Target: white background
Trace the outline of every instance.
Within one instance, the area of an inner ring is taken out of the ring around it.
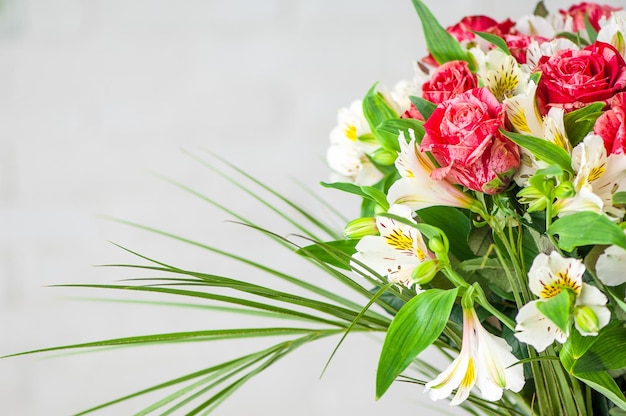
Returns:
[[[98,264],[137,261],[108,240],[182,267],[248,278],[260,284],[276,284],[263,275],[195,248],[99,218],[103,214],[151,225],[260,260],[312,282],[325,277],[251,230],[223,221],[233,217],[159,179],[153,172],[182,182],[284,236],[295,229],[182,152],[181,148],[211,161],[207,148],[264,180],[320,216],[330,218],[327,211],[304,192],[299,183],[316,190],[350,218],[357,216],[357,200],[319,189],[316,183],[329,177],[323,160],[337,109],[361,97],[376,80],[389,87],[412,76],[411,62],[425,53],[419,22],[408,0],[2,0],[0,18],[0,354],[71,343],[142,334],[255,325],[260,321],[197,309],[98,302],[90,298],[157,299],[147,296],[45,286],[63,283],[106,283],[147,275],[134,270],[93,268]],[[224,342],[130,349],[59,357],[47,355],[0,360],[0,415],[67,415],[134,391],[254,350],[259,343]],[[356,335],[348,338],[321,382],[318,376],[337,339],[325,340],[301,349],[243,387],[215,413],[219,415],[338,415],[347,411],[364,416],[407,411],[417,414],[440,414],[418,386],[395,383],[382,401],[374,402],[374,378],[380,343],[374,338]],[[534,2],[445,0],[425,1],[445,27],[466,15],[484,13],[499,19],[530,13]],[[153,397],[99,413],[111,415],[130,414],[157,399]],[[567,7],[566,1],[547,1],[548,8]],[[327,279],[325,286],[338,291],[347,292]],[[452,411],[445,402],[439,408]]]

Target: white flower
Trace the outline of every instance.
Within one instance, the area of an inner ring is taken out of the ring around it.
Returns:
[[[622,56],[626,58],[626,44],[625,40],[626,34],[626,11],[621,10],[612,12],[609,18],[602,17],[599,22],[600,26],[600,29],[597,36],[597,41],[610,44],[615,47]]]
[[[575,197],[557,200],[554,205],[559,216],[582,211],[592,211],[606,214],[617,221],[624,216],[624,209],[613,206],[612,197],[614,193],[624,189],[626,185],[626,154],[612,154],[607,156],[602,138],[594,134],[588,134],[583,141],[575,147],[572,153],[572,166],[577,173],[573,184],[576,192]]]
[[[559,294],[563,290],[568,290],[575,297],[574,312],[587,308],[593,311],[597,320],[597,327],[595,331],[591,331],[586,328],[580,328],[576,319],[576,327],[582,335],[597,335],[598,330],[608,324],[610,313],[606,307],[607,298],[596,288],[583,282],[582,277],[585,271],[585,267],[581,260],[561,257],[556,251],[548,255],[541,253],[536,257],[528,273],[530,291],[541,299],[529,302],[520,309],[516,318],[517,323],[515,336],[521,341],[532,346],[538,351],[542,351],[556,340],[562,344],[569,337],[569,328],[564,332],[538,310],[537,303],[545,301]]]
[[[414,283],[411,277],[415,268],[424,261],[435,257],[429,251],[420,232],[412,226],[398,222],[393,219],[385,217],[376,217],[376,224],[381,236],[364,236],[356,246],[357,253],[353,254],[354,259],[364,264],[382,276],[387,276],[390,282],[398,283],[410,288]],[[394,215],[405,218],[411,222],[415,223],[412,217],[412,209],[403,205],[392,205],[388,212]],[[354,262],[353,268],[359,267]]]
[[[410,96],[416,96],[420,97],[422,93],[422,84],[429,79],[428,73],[424,69],[416,60],[414,63],[414,77],[410,80],[404,80],[400,81],[396,84],[388,95],[390,99],[389,102],[399,114],[402,114],[409,109],[411,105]]]
[[[515,30],[524,35],[531,36],[538,36],[549,39],[554,38],[557,32],[554,27],[546,18],[534,15],[526,15],[517,20],[515,27]]]
[[[470,50],[478,65],[478,75],[483,83],[496,97],[500,101],[524,92],[527,88],[529,73],[522,71],[516,60],[512,56],[505,53],[498,49],[493,49],[486,53],[477,47]]]
[[[531,42],[527,50],[527,62],[523,67],[529,72],[533,72],[542,56],[552,57],[562,50],[579,50],[580,48],[573,42],[565,38],[557,38],[548,42],[544,42],[540,44],[536,41]]]
[[[467,399],[474,385],[479,388],[481,395],[485,400],[496,401],[502,397],[503,390],[508,389],[518,393],[523,387],[525,382],[522,365],[514,365],[518,360],[511,352],[511,347],[502,339],[486,331],[482,326],[473,308],[463,308],[463,337],[460,355],[439,376],[425,385],[425,392],[429,392],[432,400],[438,400],[448,397],[454,389],[458,389],[450,404],[457,405]]]
[[[356,100],[347,108],[343,108],[338,111],[338,125],[331,131],[330,136],[331,145],[327,152],[327,161],[331,169],[345,180],[361,185],[371,185],[382,179],[383,175],[374,165],[367,156],[379,147],[375,141],[362,140],[371,132],[363,113],[361,100]]]
[[[596,273],[599,280],[607,286],[617,286],[626,283],[626,250],[618,246],[613,245],[608,247],[598,259],[596,265]]]
[[[407,143],[403,133],[399,136],[399,141],[401,150],[395,163],[398,171],[402,177],[391,186],[388,192],[388,200],[390,204],[404,204],[416,210],[433,206],[451,206],[463,208],[470,208],[473,204],[473,199],[445,180],[435,180],[430,178],[435,166],[426,153],[416,144],[414,134],[410,131],[411,141]]]
[[[526,93],[519,94],[504,101],[507,115],[516,131],[522,134],[543,138],[571,153],[572,149],[564,125],[564,110],[560,108],[551,108],[546,116],[542,118],[536,104],[536,84],[530,81]],[[520,147],[520,167],[514,176],[514,180],[518,185],[523,187],[527,186],[529,178],[539,169],[546,168],[549,164],[536,160],[532,153],[523,147]]]

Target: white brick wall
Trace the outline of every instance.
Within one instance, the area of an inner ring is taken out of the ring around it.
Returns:
[[[195,310],[71,300],[67,297],[96,297],[100,292],[44,287],[55,283],[108,282],[141,274],[133,271],[91,268],[95,264],[134,261],[131,257],[107,243],[108,239],[174,264],[236,276],[250,271],[192,248],[96,218],[101,213],[156,226],[276,264],[312,280],[320,277],[245,228],[222,222],[229,216],[144,172],[158,172],[199,189],[284,235],[295,230],[261,211],[258,203],[234,192],[233,188],[177,150],[183,147],[201,155],[203,147],[219,153],[318,212],[324,212],[288,177],[294,177],[311,187],[328,177],[323,158],[337,109],[362,95],[377,80],[388,86],[411,75],[411,61],[424,53],[421,31],[409,0],[181,0],[2,0],[0,12],[0,328],[0,355],[61,344],[131,335],[251,324],[245,319]],[[166,348],[148,347],[49,359],[38,357],[11,358],[0,362],[0,415],[65,415],[196,369],[198,363],[206,366],[256,347],[243,344],[193,344]],[[373,385],[379,342],[355,335],[347,340],[321,383],[317,378],[336,340],[318,342],[280,363],[229,399],[215,414],[268,414],[333,415],[348,411],[365,416],[401,411],[425,405],[423,413],[440,414],[416,387],[398,384],[378,404],[373,401]],[[445,26],[482,9],[500,18],[526,13],[531,6],[500,1],[426,1]],[[341,203],[340,209],[352,217],[356,212],[355,200],[324,192]],[[132,406],[101,412],[110,415],[128,414],[139,409]],[[555,2],[550,7],[564,7],[568,2]]]

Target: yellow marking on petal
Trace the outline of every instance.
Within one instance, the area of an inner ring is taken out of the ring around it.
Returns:
[[[521,133],[526,133],[530,134],[532,130],[530,130],[525,112],[521,105],[515,101],[509,101],[507,109],[507,114],[511,123],[516,130]]]
[[[423,250],[419,247],[417,247],[416,254],[417,258],[421,261],[425,260],[426,256]]]
[[[556,278],[551,284],[547,285],[542,282],[541,283],[543,287],[542,291],[540,293],[540,297],[546,299],[552,298],[557,295],[561,292],[563,288],[567,288],[573,290],[577,296],[580,294],[581,286],[568,275],[566,271],[561,271],[556,274]]]
[[[394,229],[391,234],[385,237],[387,243],[395,249],[403,251],[413,251],[413,238],[410,236],[405,234],[401,231],[397,229]]]
[[[597,166],[591,169],[591,170],[588,177],[589,182],[591,182],[603,176],[606,171],[606,165],[604,164],[599,165],[601,166]]]
[[[501,103],[505,98],[509,98],[515,95],[514,92],[519,83],[519,79],[514,68],[510,66],[507,68],[503,63],[498,70],[487,76],[487,81],[488,87]]]
[[[346,137],[352,141],[356,141],[357,139],[357,130],[355,125],[349,125],[344,129],[344,133]]]
[[[553,137],[554,139],[554,144],[555,144],[560,147],[567,151],[571,151],[571,147],[569,144],[569,142],[560,131],[556,130],[555,129]]]
[[[469,358],[466,372],[460,384],[460,387],[468,387],[466,388],[472,387],[475,382],[476,378],[476,374],[474,360],[471,358]]]

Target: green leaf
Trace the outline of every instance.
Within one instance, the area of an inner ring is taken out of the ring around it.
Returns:
[[[626,192],[617,192],[612,195],[612,204],[615,205],[622,206],[626,205]]]
[[[500,132],[509,139],[520,146],[528,150],[537,158],[546,162],[559,165],[565,170],[569,172],[573,172],[571,165],[571,157],[564,149],[544,139],[536,137],[510,132],[500,129]]]
[[[455,38],[446,31],[438,22],[434,16],[421,0],[412,0],[413,5],[421,21],[428,50],[430,51],[434,59],[440,64],[450,61],[459,60],[467,61],[470,65],[470,70],[475,67],[474,61],[470,59],[467,52],[462,48]]]
[[[487,226],[480,227],[472,226],[470,230],[469,234],[467,238],[469,247],[475,255],[480,257],[484,256],[488,254],[493,243],[494,245],[493,233],[491,228]],[[478,260],[482,260],[482,258]]]
[[[607,372],[596,372],[594,373],[590,373],[574,374],[575,377],[583,382],[606,397],[622,410],[626,410],[626,398],[612,377]]]
[[[549,15],[549,11],[546,7],[544,3],[544,1],[539,1],[536,6],[533,12],[533,15],[541,17],[546,17]]]
[[[576,331],[571,332],[559,355],[564,368],[575,377],[602,394],[623,410],[626,410],[626,399],[612,377],[605,371],[596,371],[582,372],[578,370],[595,369],[600,368],[599,361],[605,362],[612,367],[620,365],[622,359],[618,357],[608,357],[612,354],[618,356],[623,352],[623,342],[617,345],[618,339],[623,337],[623,328],[620,322],[614,321],[600,331],[599,336],[583,336]],[[603,345],[608,338],[610,345]]]
[[[545,316],[553,322],[562,332],[567,333],[569,328],[570,309],[572,302],[572,298],[570,293],[567,289],[563,289],[559,294],[545,301],[536,302],[537,309]]]
[[[587,12],[584,17],[584,21],[586,30],[590,41],[591,43],[595,43],[598,35],[598,33],[591,23],[589,19],[589,15]]]
[[[390,325],[383,346],[378,364],[376,386],[376,397],[380,398],[387,390],[396,377],[424,350],[436,340],[442,332],[446,324],[458,292],[458,288],[451,290],[430,289],[418,295],[405,304],[399,311]]]
[[[626,354],[623,350],[623,346],[626,345],[626,330],[619,321],[615,321],[601,330],[593,344],[576,362],[573,367],[574,373],[585,373],[612,370],[618,370],[626,367]]]
[[[567,133],[570,142],[573,147],[580,143],[589,132],[593,131],[594,124],[599,116],[603,114],[604,103],[597,102],[599,103],[593,103],[584,107],[565,114],[563,120],[565,129]]]
[[[478,273],[488,282],[490,290],[496,289],[500,293],[510,293],[512,290],[509,280],[505,278],[505,271],[498,259],[492,258],[476,258],[462,261],[457,268],[462,271],[473,273]]]
[[[561,217],[550,226],[546,233],[553,235],[559,235],[558,246],[565,251],[571,251],[576,247],[599,244],[612,245],[616,245],[626,249],[626,236],[619,226],[609,220],[606,216],[589,211],[585,211]]]
[[[386,194],[374,187],[370,186],[361,186],[361,189],[366,196],[370,198],[374,201],[385,211],[389,210],[389,205]]]
[[[414,96],[409,96],[409,98],[412,103],[424,118],[426,121],[432,114],[432,113],[436,108],[436,104],[429,101],[420,97]]]
[[[501,50],[508,55],[512,55],[510,51],[505,40],[501,37],[491,33],[485,32],[473,31],[474,34],[496,46]]]
[[[367,186],[360,186],[346,182],[340,182],[330,183],[322,182],[320,183],[323,187],[337,189],[342,191],[360,196],[366,200],[371,201],[380,206],[385,211],[389,209],[389,204],[384,193],[375,187]]]
[[[584,39],[580,37],[578,33],[564,32],[560,32],[555,35],[555,38],[565,38],[571,41],[576,44],[581,48],[589,45],[589,42],[588,42]]]
[[[398,139],[401,132],[404,132],[404,136],[408,141],[410,137],[408,131],[410,129],[414,131],[416,140],[420,144],[424,134],[423,122],[419,120],[407,118],[402,119],[389,119],[384,121],[378,126],[376,130],[381,146],[389,150],[400,151]]]
[[[451,207],[430,207],[417,211],[418,216],[426,223],[441,229],[448,238],[450,245],[450,250],[458,260],[466,260],[475,257],[468,244],[468,235],[470,231],[470,221],[468,215],[459,209]]]
[[[371,130],[378,140],[381,140],[376,133],[378,126],[386,120],[399,118],[398,114],[393,109],[387,102],[381,93],[375,91],[376,84],[370,88],[363,100],[363,112]]]
[[[332,254],[332,251],[337,250],[350,256],[356,252],[355,247],[359,240],[351,239],[346,239],[334,241],[326,242],[322,244],[313,244],[297,250],[296,253],[305,257],[312,258],[345,270],[351,270],[349,263],[347,260]]]

